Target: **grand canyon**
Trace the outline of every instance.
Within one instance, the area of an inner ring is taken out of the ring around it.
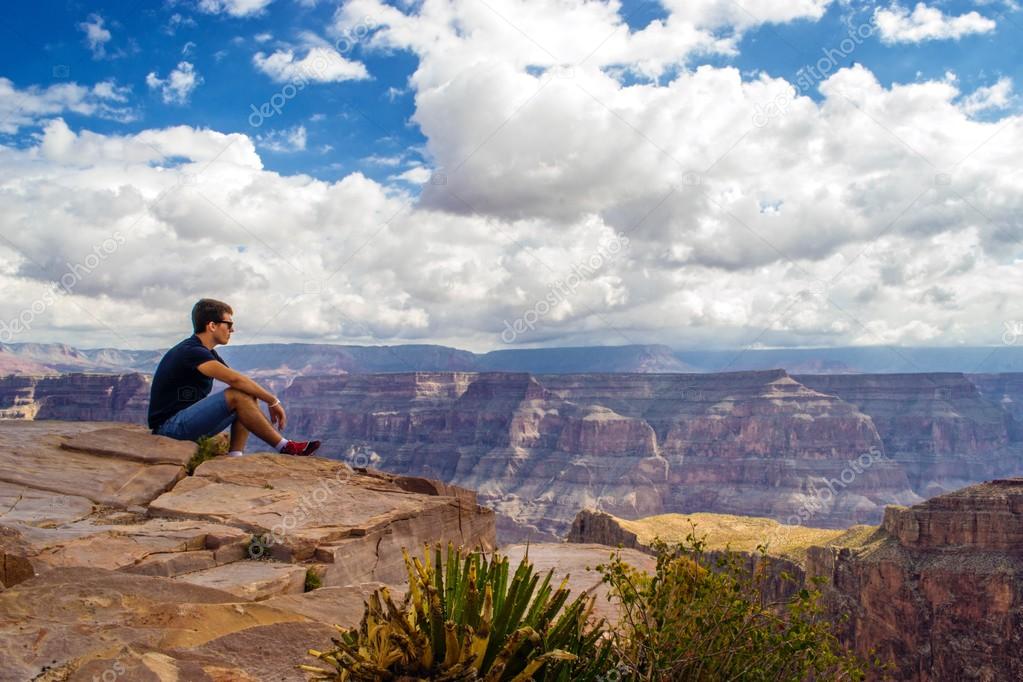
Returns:
[[[290,430],[323,438],[322,458],[289,474],[268,456],[203,463],[192,477],[182,475],[183,456],[144,428],[153,357],[141,352],[100,353],[57,346],[7,349],[20,359],[0,381],[0,439],[11,459],[0,479],[11,509],[0,517],[0,579],[15,619],[0,628],[35,627],[28,603],[55,590],[73,595],[90,589],[139,591],[158,604],[167,591],[183,602],[244,599],[269,608],[253,630],[228,620],[190,645],[158,649],[182,675],[229,646],[301,621],[304,633],[323,636],[324,608],[364,594],[374,585],[399,582],[398,546],[444,540],[529,552],[536,562],[576,574],[573,585],[598,590],[592,567],[617,545],[635,566],[651,570],[653,537],[681,539],[678,529],[691,521],[716,550],[735,549],[756,562],[754,547],[763,543],[773,564],[772,591],[783,598],[802,585],[822,585],[824,603],[842,641],[864,656],[872,651],[893,662],[896,680],[1017,679],[1023,672],[1013,651],[1023,644],[1023,534],[1023,378],[1023,374],[946,372],[813,374],[777,368],[719,372],[664,371],[665,356],[638,349],[606,351],[597,364],[614,357],[623,371],[598,371],[572,348],[560,353],[576,371],[551,372],[553,361],[535,354],[526,363],[536,371],[435,369],[465,355],[406,349],[398,365],[374,372],[390,353],[343,348],[293,349],[283,364],[280,349],[234,348],[239,365],[275,390],[288,410]],[[247,567],[240,531],[262,529],[337,465],[363,472],[344,484],[357,486],[280,545],[266,548],[280,565]],[[52,640],[19,659],[19,675],[39,670],[40,657],[53,655],[84,675],[105,660],[84,640],[73,639],[61,654]],[[141,670],[154,643],[118,629],[125,652],[115,659]],[[381,516],[351,522],[343,500],[364,499],[372,489]],[[280,669],[279,662],[233,660],[236,674],[258,679]],[[297,601],[307,570],[322,576],[324,586]],[[127,622],[146,618],[151,605],[122,607]],[[798,577],[793,585],[780,580],[781,572]],[[196,589],[227,590],[215,597]]]
[[[279,349],[235,347],[240,366],[278,391],[295,432],[320,436],[326,456],[359,460],[393,473],[430,477],[475,490],[499,515],[499,536],[506,540],[562,538],[580,509],[594,508],[627,518],[671,512],[717,512],[771,517],[786,523],[828,527],[880,522],[886,504],[908,505],[980,481],[1020,473],[1023,460],[1023,374],[909,373],[857,374],[799,374],[780,369],[709,373],[619,372],[554,373],[495,371],[433,371],[347,372],[335,359],[359,353],[326,346],[282,368]],[[86,373],[12,374],[0,379],[0,417],[144,422],[150,376],[122,363],[120,374]],[[439,356],[446,364],[457,352],[405,353],[402,366],[434,366]],[[107,359],[137,358],[142,354],[89,354],[56,347],[50,356]],[[617,349],[629,368],[649,359],[650,349]],[[540,368],[551,360],[532,360]]]
[[[858,672],[912,682],[1023,681],[1023,133],[1023,0],[881,0],[171,0],[143,2],[6,2],[0,94],[0,682],[315,682],[456,679],[579,682],[860,679]],[[506,595],[502,569],[454,572],[456,584],[494,584],[437,591],[466,603],[435,609],[438,575],[407,562],[403,550],[456,546],[472,562],[526,561],[550,574],[549,608]],[[560,587],[598,599],[589,619]],[[213,400],[177,417],[212,381]],[[592,638],[581,630],[604,618],[614,627]],[[514,622],[491,627],[487,603]]]

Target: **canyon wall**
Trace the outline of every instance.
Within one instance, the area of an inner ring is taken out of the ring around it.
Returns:
[[[707,511],[771,517],[786,523],[828,527],[880,522],[884,504],[913,504],[924,498],[977,481],[1023,473],[1023,444],[1015,412],[1023,375],[790,375],[780,370],[710,374],[534,374],[511,372],[423,372],[259,377],[280,393],[289,415],[288,435],[320,437],[326,454],[404,474],[434,478],[478,490],[483,500],[499,511],[498,526],[502,540],[562,538],[579,509],[594,507],[627,519],[662,513]],[[0,419],[111,420],[144,423],[149,387],[147,374],[114,375],[11,376],[0,378]]]
[[[930,494],[986,478],[1017,473],[1023,466],[1020,442],[1013,438],[1014,419],[996,404],[984,398],[963,375],[877,375],[792,377],[782,370],[712,374],[636,374],[534,375],[522,373],[426,372],[296,378],[282,396],[296,432],[319,435],[342,457],[364,457],[368,463],[392,471],[436,478],[478,490],[483,500],[502,514],[497,528],[504,539],[563,537],[579,508],[595,507],[627,519],[667,512],[709,511],[774,517],[784,522],[829,527],[880,521],[884,504],[914,504]]]
[[[86,421],[115,421],[145,424],[148,409],[150,378],[142,374],[93,374],[73,373],[53,376],[27,376],[11,375],[0,377],[0,419],[20,419]]]
[[[982,396],[1002,409],[1013,417],[1010,433],[1014,440],[1023,440],[1023,373],[1014,372],[997,374],[973,374],[967,375],[970,382],[974,384]]]
[[[771,520],[746,517],[713,518],[705,514],[689,518],[710,551],[706,558],[713,563],[716,550],[726,546],[745,556],[751,570],[758,555],[750,545],[764,543],[770,556],[769,577],[764,586],[767,598],[788,598],[803,585],[821,590],[824,609],[839,638],[867,660],[875,655],[890,667],[886,679],[926,682],[953,680],[1023,680],[1023,547],[1023,478],[997,479],[941,495],[911,507],[886,507],[881,527],[864,526],[841,531],[782,526],[771,530]],[[569,543],[597,543],[647,552],[653,536],[676,543],[687,528],[665,517],[628,521],[586,509],[578,514],[569,537]],[[781,570],[796,579],[794,583],[779,578]]]
[[[926,498],[982,480],[1013,473],[1022,473],[1018,434],[1018,423],[1012,413],[983,395],[965,375],[957,373],[923,374],[831,375],[797,375],[795,379],[816,390],[836,396],[870,415],[883,441],[887,456],[902,465],[915,491]]]
[[[834,621],[840,625],[842,638],[863,655],[872,650],[894,666],[893,679],[926,682],[946,680],[1023,680],[1023,557],[1023,478],[995,480],[946,494],[910,508],[887,508],[882,527],[866,546],[858,548],[812,547],[808,552],[806,576],[824,578],[824,593],[830,612],[850,617]]]

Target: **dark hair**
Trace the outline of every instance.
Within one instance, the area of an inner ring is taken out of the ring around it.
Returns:
[[[191,316],[193,325],[193,329],[196,334],[203,332],[209,322],[218,322],[222,320],[225,313],[233,314],[232,308],[226,303],[213,299],[203,298],[196,302],[192,309]]]

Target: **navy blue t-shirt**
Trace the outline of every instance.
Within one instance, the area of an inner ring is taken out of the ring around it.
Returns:
[[[169,350],[162,358],[153,377],[148,415],[149,428],[154,431],[174,415],[210,394],[213,384],[213,379],[201,373],[196,367],[210,360],[215,360],[227,365],[215,350],[206,348],[198,337],[194,334]]]

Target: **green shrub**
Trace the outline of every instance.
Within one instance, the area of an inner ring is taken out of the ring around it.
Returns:
[[[649,576],[624,563],[618,554],[613,554],[609,563],[598,567],[610,589],[608,597],[619,604],[621,617],[611,640],[618,666],[616,678],[656,682],[733,680],[774,682],[778,680],[857,680],[865,678],[865,665],[842,647],[826,619],[818,590],[800,589],[792,599],[770,602],[765,599],[769,558],[762,546],[756,567],[751,573],[744,555],[728,551],[705,554],[705,544],[690,534],[685,542],[670,546],[657,540],[653,545],[657,558],[655,575]],[[794,579],[784,574],[782,580]]]
[[[322,580],[318,572],[314,568],[310,568],[306,571],[304,591],[307,592],[320,588],[322,585]]]
[[[331,652],[308,651],[333,669],[302,665],[298,668],[314,674],[313,680],[348,680],[369,681],[397,679],[460,680],[556,680],[560,682],[598,680],[602,671],[611,667],[610,650],[604,640],[603,621],[590,623],[593,599],[585,594],[568,603],[569,592],[564,581],[558,588],[551,587],[552,570],[541,579],[526,557],[510,575],[508,557],[458,550],[449,544],[445,558],[439,545],[424,552],[424,559],[405,557],[410,586],[402,604],[397,606],[386,588],[375,591],[369,598],[360,627],[343,629]]]
[[[225,440],[218,435],[213,437],[203,436],[197,440],[197,449],[186,466],[186,471],[188,475],[193,475],[196,468],[202,463],[217,456],[226,455],[228,445]]]

